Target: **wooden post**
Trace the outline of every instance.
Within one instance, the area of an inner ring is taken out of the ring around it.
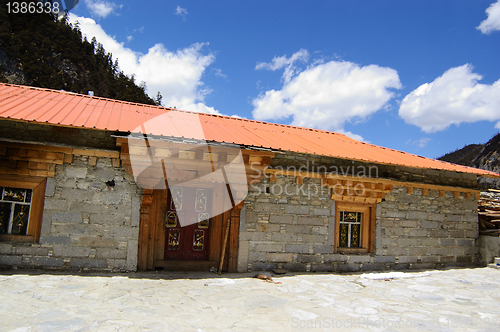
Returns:
[[[229,218],[227,222],[226,228],[223,245],[221,253],[220,263],[219,266],[218,275],[221,275],[224,261],[226,247],[228,239],[230,227],[231,219]]]

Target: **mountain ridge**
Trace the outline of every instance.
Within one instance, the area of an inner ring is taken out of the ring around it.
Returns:
[[[474,167],[495,172],[500,173],[500,133],[498,133],[485,144],[473,144],[467,145],[462,148],[446,154],[438,159],[444,161],[466,166]],[[481,188],[500,188],[500,180],[496,180],[487,178],[481,178],[479,182]]]

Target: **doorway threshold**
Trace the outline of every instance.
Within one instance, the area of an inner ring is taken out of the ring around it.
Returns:
[[[215,261],[198,261],[176,260],[155,260],[154,263],[155,269],[162,268],[166,271],[204,271],[208,272],[212,268],[218,268],[219,263]]]

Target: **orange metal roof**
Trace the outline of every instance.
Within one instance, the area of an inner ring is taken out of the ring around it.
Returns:
[[[147,134],[171,137],[177,137],[238,144],[242,145],[334,157],[383,164],[464,172],[490,177],[500,177],[500,174],[484,170],[452,164],[358,141],[338,133],[224,116],[183,111],[175,109],[139,104],[77,94],[69,92],[0,83],[0,118],[65,126],[79,127],[113,131],[132,132],[142,124]],[[159,127],[158,121],[149,121],[162,114],[164,119]],[[200,122],[202,130],[197,130],[191,125],[195,122]]]

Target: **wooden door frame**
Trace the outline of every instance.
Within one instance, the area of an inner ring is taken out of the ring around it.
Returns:
[[[153,270],[164,261],[165,235],[163,226],[164,220],[164,213],[167,202],[167,189],[158,190],[144,189],[140,213],[137,269],[140,271],[149,270]],[[239,228],[240,211],[243,206],[243,202],[232,209],[224,199],[227,188],[225,184],[214,184],[212,188],[214,194],[212,203],[214,210],[217,205],[223,204],[227,206],[227,211],[211,218],[210,222],[209,245],[209,262],[214,263],[218,267],[220,260],[225,227],[228,221],[231,222],[225,257],[227,257],[224,262],[223,271],[232,272],[236,272],[237,268]],[[184,262],[182,261],[170,261],[173,262]]]

